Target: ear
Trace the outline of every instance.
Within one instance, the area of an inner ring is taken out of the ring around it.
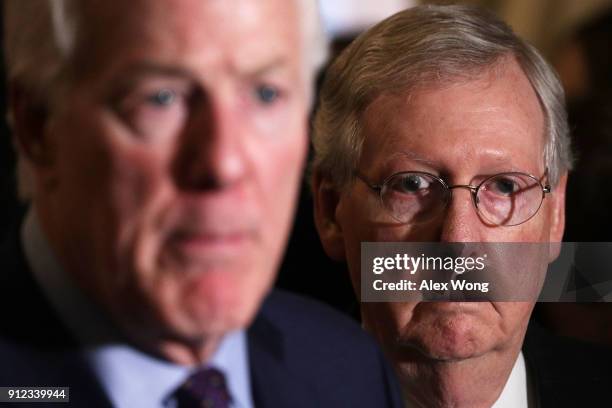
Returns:
[[[552,209],[551,207],[551,221],[549,237],[549,242],[551,243],[550,262],[552,262],[559,256],[560,250],[560,244],[555,245],[554,243],[560,243],[563,237],[565,225],[565,203],[567,179],[568,175],[566,171],[560,178],[558,184],[554,187],[550,196]]]
[[[17,84],[13,83],[9,85],[9,102],[12,114],[11,120],[14,139],[17,148],[22,156],[38,170],[49,167],[52,163],[55,155],[53,145],[50,140],[46,131],[49,113],[42,103],[23,87]]]
[[[550,236],[550,242],[559,242],[562,240],[565,226],[565,203],[567,179],[568,175],[566,171],[560,178],[558,184],[553,190],[551,197],[553,201],[552,216],[552,222]]]
[[[341,193],[337,191],[332,182],[318,173],[314,172],[312,181],[314,200],[314,221],[324,249],[328,256],[337,261],[341,261],[345,260],[345,248],[343,234],[341,227],[337,221],[336,216],[336,211],[339,204]]]

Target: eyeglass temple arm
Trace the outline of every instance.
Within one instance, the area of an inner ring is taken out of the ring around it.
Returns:
[[[544,180],[546,180],[546,182],[543,186],[543,192],[544,194],[548,194],[552,192],[552,188],[550,184],[548,182],[548,173],[549,171],[547,167],[542,177],[539,181],[541,182],[539,183],[543,183]]]
[[[367,186],[371,189],[376,192],[380,192],[382,189],[382,185],[373,184],[366,179],[363,175],[358,172],[354,172],[354,176],[363,182]]]

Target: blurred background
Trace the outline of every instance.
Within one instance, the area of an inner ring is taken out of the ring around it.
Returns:
[[[568,186],[566,241],[612,241],[612,190],[607,188],[612,177],[612,0],[469,0],[456,2],[444,1],[390,0],[320,0],[326,29],[333,40],[333,55],[337,54],[353,39],[366,28],[404,8],[423,3],[447,4],[451,3],[478,4],[490,9],[511,25],[518,34],[538,48],[558,70],[566,90],[572,138],[577,161]],[[293,232],[277,283],[281,287],[317,298],[351,314],[357,314],[357,308],[344,265],[334,263],[327,258],[322,249],[312,221],[312,199],[306,183],[304,183]],[[540,317],[558,332],[612,344],[612,315],[611,304],[597,305],[544,305],[539,312]],[[0,121],[0,233],[20,218],[15,192],[15,159],[5,121]],[[5,113],[4,81],[0,81],[0,110]]]
[[[354,36],[370,26],[402,9],[419,4],[471,4],[483,6],[494,12],[512,26],[516,33],[534,45],[547,56],[551,58],[567,36],[574,32],[577,28],[589,20],[606,13],[612,5],[612,1],[608,0],[479,0],[445,1],[391,0],[320,0],[322,15],[329,34],[334,38]]]

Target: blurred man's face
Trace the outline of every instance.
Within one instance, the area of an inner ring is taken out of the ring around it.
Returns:
[[[483,73],[477,80],[459,80],[454,85],[422,89],[407,95],[384,95],[377,98],[366,111],[363,118],[365,141],[358,171],[376,185],[392,174],[404,171],[422,171],[442,177],[450,184],[475,185],[488,176],[513,171],[528,173],[540,177],[545,173],[543,148],[544,118],[536,94],[515,61],[506,61],[506,67]],[[376,336],[396,362],[419,359],[451,360],[475,357],[514,345],[519,347],[534,303],[518,302],[422,302],[418,303],[362,303],[364,323]],[[327,236],[343,243],[342,248],[324,243],[334,258],[346,258],[355,288],[359,294],[360,276],[360,243],[370,241],[469,242],[544,242],[560,240],[563,228],[563,208],[564,182],[545,198],[539,213],[523,224],[512,227],[493,227],[479,218],[468,189],[456,189],[444,213],[430,222],[417,225],[406,225],[393,220],[382,208],[377,194],[358,179],[339,198],[335,213],[339,237]],[[541,267],[535,264],[533,273],[541,273]]]
[[[55,112],[47,128],[57,154],[52,170],[52,217],[63,227],[56,245],[66,266],[118,323],[143,336],[161,335],[196,341],[207,335],[217,335],[248,324],[272,282],[288,234],[307,145],[306,126],[307,106],[298,17],[294,2],[282,0],[203,1],[199,0],[139,0],[126,2],[100,2],[84,16],[88,26],[77,55],[80,75],[64,100],[61,111]]]

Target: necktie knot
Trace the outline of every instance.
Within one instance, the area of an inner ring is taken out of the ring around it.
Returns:
[[[174,395],[176,399],[178,408],[228,408],[231,400],[223,373],[215,368],[204,368],[196,371],[175,391]]]

